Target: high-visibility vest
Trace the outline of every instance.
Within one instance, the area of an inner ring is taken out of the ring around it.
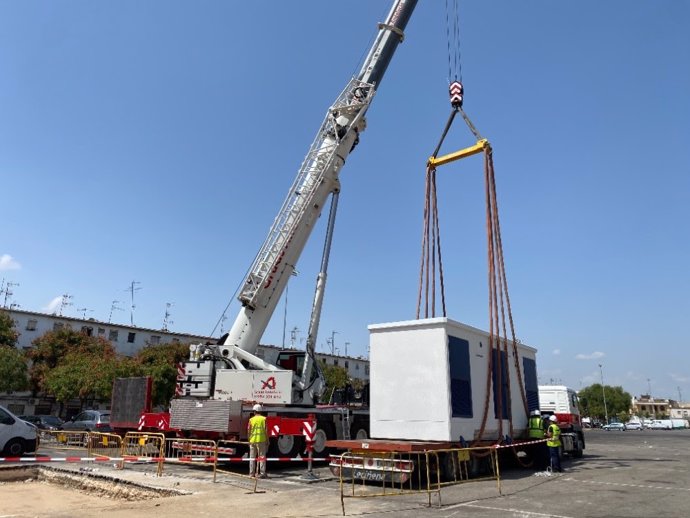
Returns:
[[[529,419],[529,438],[543,439],[544,437],[543,421],[541,416],[531,416]]]
[[[551,438],[547,438],[547,446],[552,447],[560,447],[561,445],[560,437],[561,431],[557,424],[553,423],[549,425],[549,430],[551,433]]]
[[[249,419],[249,443],[262,443],[267,441],[266,417],[261,415],[256,415]]]

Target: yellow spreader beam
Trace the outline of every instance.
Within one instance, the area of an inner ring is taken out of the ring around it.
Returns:
[[[427,164],[432,167],[436,167],[442,165],[470,156],[483,152],[486,149],[490,149],[490,144],[487,139],[481,139],[474,145],[449,154],[438,157],[430,157]]]

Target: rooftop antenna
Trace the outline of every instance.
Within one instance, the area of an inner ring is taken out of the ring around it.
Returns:
[[[63,294],[61,298],[60,306],[59,311],[59,316],[62,316],[64,309],[69,306],[72,306],[73,304],[70,299],[73,299],[73,295],[67,294]]]
[[[345,351],[345,355],[347,358],[348,354],[348,347],[350,344],[350,342],[346,342],[344,343]]]
[[[228,318],[224,313],[221,317],[220,322],[221,320],[220,329],[220,336],[223,336],[224,332],[224,323]]]
[[[168,326],[174,323],[174,321],[170,320],[171,312],[170,314],[170,309],[174,304],[175,303],[167,302],[163,324],[163,331],[168,331]]]
[[[130,322],[133,327],[134,325],[134,309],[135,311],[134,296],[135,292],[141,290],[141,287],[136,287],[136,285],[141,284],[139,281],[132,281],[129,287],[125,291],[130,292],[131,296],[131,301]]]
[[[95,310],[84,307],[85,308],[81,308],[77,309],[78,312],[82,312],[83,318],[85,321],[86,319],[86,313],[88,312],[92,312]]]
[[[4,299],[3,308],[7,308],[8,299],[13,295],[13,291],[10,289],[14,286],[19,286],[19,283],[8,281],[5,285],[5,286],[4,290],[0,291],[0,293],[4,292]]]
[[[112,319],[113,312],[114,310],[123,311],[123,309],[116,305],[120,303],[121,302],[117,300],[113,300],[111,306],[108,322],[109,323],[111,323]]]
[[[10,306],[10,310],[14,309],[18,309],[22,306],[21,305],[16,303],[12,303]]]
[[[679,403],[682,402],[682,396],[680,386],[677,386],[678,393],[679,397]]]

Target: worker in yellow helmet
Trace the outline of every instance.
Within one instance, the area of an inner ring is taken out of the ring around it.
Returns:
[[[560,461],[560,452],[561,442],[560,438],[561,432],[560,428],[557,423],[557,418],[554,414],[549,417],[550,423],[546,432],[547,444],[550,453],[551,467],[552,471],[557,472],[563,472]]]
[[[258,478],[267,478],[266,469],[266,457],[268,442],[268,438],[266,418],[263,414],[263,406],[256,403],[253,407],[254,415],[249,419],[247,428],[250,450],[249,473],[250,477],[258,476]],[[255,469],[258,463],[258,469]]]

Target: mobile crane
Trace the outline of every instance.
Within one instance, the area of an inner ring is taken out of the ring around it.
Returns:
[[[241,433],[243,429],[241,415],[244,402],[267,404],[268,415],[316,413],[322,434],[316,436],[317,453],[322,442],[333,437],[337,424],[345,427],[342,435],[348,437],[353,424],[347,411],[336,412],[316,407],[324,388],[324,380],[314,355],[326,278],[329,252],[340,185],[339,174],[348,156],[359,142],[360,135],[366,126],[365,116],[395,51],[404,38],[404,31],[418,0],[395,0],[385,22],[378,25],[378,34],[357,76],[352,79],[329,109],[305,158],[265,241],[255,258],[239,293],[241,308],[229,332],[215,344],[193,344],[178,383],[181,395],[171,402],[170,425],[181,430],[205,430],[221,434]],[[276,366],[255,355],[259,342],[329,196],[333,195],[321,268],[317,281],[305,351],[281,351]],[[219,421],[210,416],[223,416]]]

